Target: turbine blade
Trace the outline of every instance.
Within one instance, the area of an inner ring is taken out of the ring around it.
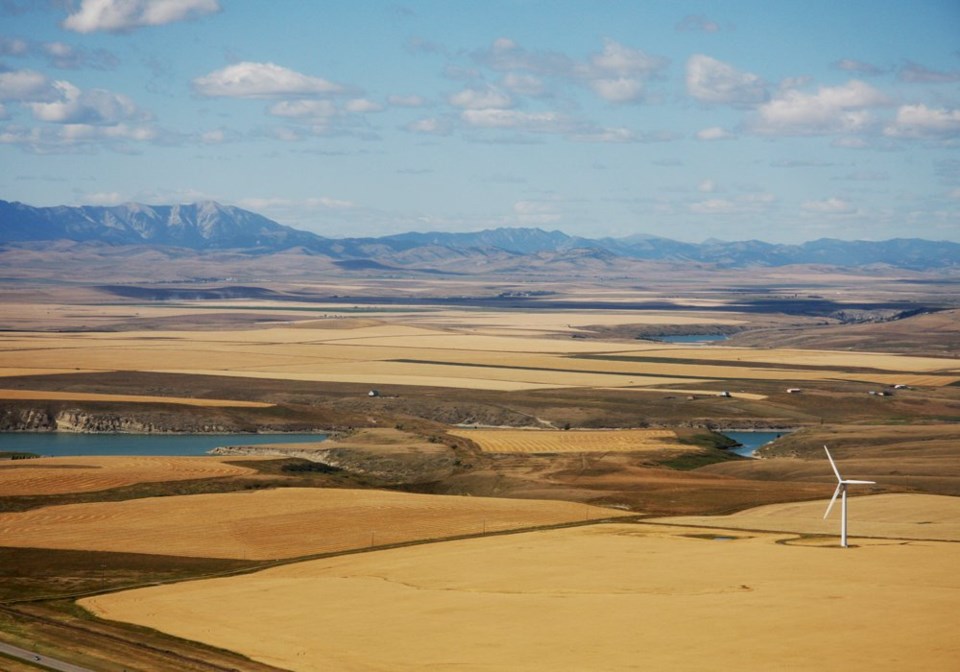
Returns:
[[[842,483],[847,484],[875,484],[877,483],[873,481],[861,480],[843,480]]]
[[[839,482],[843,480],[833,459],[826,445],[823,445],[833,470]]]
[[[823,517],[825,520],[828,516],[837,498],[840,493],[842,488],[842,484],[838,484]]]

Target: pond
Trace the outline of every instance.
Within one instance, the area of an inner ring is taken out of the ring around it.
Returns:
[[[767,444],[788,433],[788,430],[770,431],[754,431],[748,430],[736,431],[734,430],[719,432],[742,445],[729,450],[736,454],[748,457],[752,457],[759,448]]]
[[[152,455],[183,456],[204,455],[213,448],[230,445],[255,445],[279,443],[301,443],[323,441],[327,436],[323,434],[82,434],[56,432],[36,433],[5,432],[0,434],[0,451],[11,452],[27,452],[45,456],[59,456]]]

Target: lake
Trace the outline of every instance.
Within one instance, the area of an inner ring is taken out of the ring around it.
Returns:
[[[162,455],[179,456],[204,455],[213,448],[230,445],[256,445],[278,443],[300,443],[323,441],[327,436],[323,434],[82,434],[51,432],[47,433],[30,433],[6,432],[0,434],[0,451],[28,452],[46,456]]]
[[[730,449],[732,452],[743,456],[752,457],[757,449],[770,442],[789,432],[784,430],[778,431],[731,431],[718,432],[743,445]]]

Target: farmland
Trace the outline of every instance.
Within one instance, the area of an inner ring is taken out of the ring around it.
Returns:
[[[844,647],[868,645],[842,628],[836,600],[867,605],[855,631],[882,643],[860,669],[897,669],[897,646],[910,647],[912,662],[947,670],[959,655],[945,628],[957,551],[959,361],[951,345],[960,328],[956,309],[883,322],[848,324],[810,307],[945,301],[941,286],[798,272],[790,276],[715,274],[721,286],[703,290],[704,275],[666,274],[640,288],[632,281],[587,282],[558,291],[556,280],[351,278],[275,286],[279,299],[148,299],[180,291],[169,287],[19,287],[0,293],[0,423],[21,431],[231,432],[322,431],[332,438],[309,446],[238,446],[217,457],[48,457],[0,462],[0,551],[3,636],[100,669],[318,669],[440,669],[471,664],[478,669],[628,669],[639,662],[669,669],[702,669],[704,659],[720,667],[771,669],[788,650],[795,670],[827,667]],[[851,500],[851,554],[835,551],[837,523],[821,516],[835,483],[821,449],[826,442],[850,477],[877,480]],[[786,433],[755,461],[732,455],[714,430],[772,428]],[[750,622],[762,613],[764,636],[751,658],[719,622]],[[729,334],[729,340],[687,345],[650,339],[681,334]],[[806,300],[831,282],[841,298]],[[877,605],[870,577],[880,576],[885,602]],[[811,646],[805,631],[830,632]],[[759,289],[767,281],[785,288],[779,293]]]

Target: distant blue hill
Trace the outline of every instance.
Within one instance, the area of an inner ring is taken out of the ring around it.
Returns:
[[[114,245],[141,245],[184,248],[198,251],[235,250],[259,254],[295,248],[332,258],[344,269],[384,269],[421,266],[425,268],[462,258],[491,255],[523,257],[536,254],[541,264],[556,259],[569,263],[607,263],[616,258],[706,263],[725,267],[770,266],[805,264],[856,267],[880,265],[921,270],[960,267],[960,243],[914,239],[896,239],[884,241],[846,241],[826,238],[797,245],[774,244],[758,241],[688,243],[642,234],[621,238],[590,239],[537,228],[500,228],[469,233],[406,233],[374,238],[328,238],[280,224],[256,213],[210,201],[186,205],[147,205],[131,203],[116,206],[38,207],[0,200],[0,244],[61,240]]]

